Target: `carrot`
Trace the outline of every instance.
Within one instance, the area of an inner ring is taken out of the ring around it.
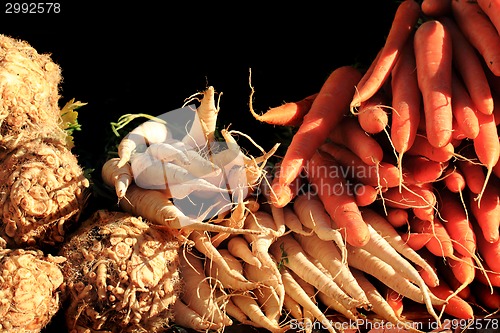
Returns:
[[[478,283],[471,286],[471,287],[476,298],[480,304],[491,310],[496,311],[500,308],[500,292],[498,288],[494,288],[492,292],[486,285]]]
[[[439,285],[434,287],[430,287],[431,292],[438,297],[442,299],[446,299],[449,297],[447,304],[443,305],[436,305],[435,307],[448,314],[455,318],[462,319],[470,319],[474,318],[474,312],[472,307],[464,300],[457,295],[453,295],[454,291],[443,281]]]
[[[484,266],[482,268],[478,267],[476,269],[476,281],[489,287],[489,288],[496,287],[500,287],[500,272],[496,272],[490,269],[486,262],[484,262],[482,266]]]
[[[493,112],[494,104],[493,98],[488,80],[481,61],[475,49],[467,39],[454,19],[450,17],[440,17],[439,20],[447,28],[451,35],[452,40],[453,64],[464,84],[477,110],[485,114],[490,114]],[[448,1],[450,5],[451,10],[451,1]]]
[[[421,3],[421,7],[423,14],[424,14],[431,17],[439,17],[451,14],[451,4],[452,0],[423,0]]]
[[[453,97],[452,102],[452,109],[454,120],[459,131],[463,133],[463,137],[457,137],[462,139],[467,138],[472,139],[476,138],[479,132],[479,121],[476,114],[478,111],[469,94],[462,82],[456,75],[453,75],[452,86],[452,93]]]
[[[180,268],[183,279],[184,287],[181,297],[182,301],[190,308],[200,315],[205,320],[216,325],[219,328],[232,325],[232,320],[223,313],[216,303],[213,291],[204,272],[203,263],[201,258],[197,257],[192,253],[188,251],[185,251],[179,256],[180,260]]]
[[[331,155],[341,166],[341,170],[345,178],[355,180],[366,185],[369,185],[381,189],[398,186],[400,181],[400,176],[399,171],[396,166],[388,162],[381,161],[377,164],[373,165],[365,163],[361,158],[349,149],[339,144],[331,142],[325,142],[319,149]]]
[[[287,126],[300,126],[304,117],[309,111],[313,102],[319,93],[315,93],[296,102],[288,102],[278,106],[271,108],[263,114],[260,115],[255,112],[253,108],[252,96],[254,92],[253,86],[251,87],[252,91],[250,102],[250,109],[251,113],[256,120],[272,125]]]
[[[477,194],[481,193],[484,182],[485,184],[486,177],[483,166],[473,159],[477,159],[471,154],[465,154],[466,159],[462,159],[458,160],[456,164],[464,177],[466,184],[468,188],[472,193]]]
[[[422,102],[422,97],[418,85],[413,42],[413,34],[403,47],[402,52],[393,69],[391,74],[392,104],[393,109],[391,121],[390,138],[395,151],[398,153],[398,169],[402,172],[402,160],[405,152],[412,146],[415,139],[420,121],[420,110]],[[403,175],[400,175],[401,180]]]
[[[432,233],[414,232],[405,232],[400,234],[403,241],[411,248],[416,251],[418,251],[424,248],[429,241],[434,237]]]
[[[465,300],[470,301],[471,299],[471,289],[470,287],[471,283],[466,284],[468,285],[463,285],[455,275],[453,271],[450,267],[449,263],[442,260],[436,260],[436,268],[440,274],[440,278],[444,280],[452,290],[457,291],[455,294]],[[476,274],[476,270],[474,267],[474,275]]]
[[[500,11],[500,4],[497,0],[489,1],[481,0],[477,0],[477,3],[487,16],[495,27],[498,33],[500,34],[500,17],[498,14]]]
[[[494,167],[498,163],[500,154],[500,147],[499,134],[495,121],[494,114],[490,115],[478,114],[480,129],[477,137],[473,141],[474,150],[479,160],[487,169],[486,175],[481,192],[480,192],[476,198],[479,206],[483,196]]]
[[[389,288],[385,286],[385,299],[386,301],[392,309],[397,317],[397,318],[401,318],[404,308],[404,301],[403,303],[404,298],[403,296],[390,288]]]
[[[382,238],[389,243],[391,247],[411,262],[425,270],[432,278],[432,285],[437,284],[438,282],[438,278],[431,266],[424,259],[421,255],[408,246],[399,234],[390,224],[386,218],[369,208],[365,208],[361,210],[364,217],[365,217],[372,229],[379,233]],[[385,247],[389,248],[387,243]],[[384,241],[378,240],[382,243]]]
[[[282,262],[285,267],[294,272],[300,277],[312,285],[317,289],[332,297],[336,298],[346,309],[351,310],[355,309],[358,306],[362,305],[362,302],[354,299],[348,295],[333,281],[326,275],[308,259],[303,248],[300,245],[289,233],[279,238],[276,242],[271,245],[270,252],[278,262]]]
[[[455,152],[455,148],[451,142],[447,144],[442,147],[437,148],[432,146],[427,138],[421,134],[417,134],[414,143],[411,147],[407,152],[408,155],[414,155],[427,157],[429,159],[436,162],[446,162],[450,160],[454,156]]]
[[[454,195],[455,194],[446,190],[442,190],[440,193],[439,212],[443,221],[443,225],[453,242],[453,247],[455,251],[463,256],[472,257],[476,252],[476,238],[471,221],[469,219],[467,212],[467,208],[462,205],[460,198]]]
[[[443,182],[448,190],[454,193],[459,193],[463,192],[467,185],[465,178],[463,174],[454,164],[453,167],[448,168],[444,173],[443,178]]]
[[[452,46],[451,37],[447,29],[443,24],[436,20],[429,20],[421,24],[415,32],[414,41],[414,48],[417,73],[418,85],[422,94],[425,117],[426,135],[431,146],[439,148],[444,146],[451,142],[452,128],[452,106],[451,102],[452,90]]]
[[[365,131],[370,134],[376,134],[381,132],[385,130],[389,122],[389,118],[386,110],[385,110],[388,106],[387,95],[386,97],[380,89],[375,94],[365,101],[361,103],[356,114],[361,127]]]
[[[399,228],[409,224],[409,217],[408,210],[401,208],[389,208],[387,209],[386,220],[395,228]]]
[[[450,269],[456,279],[460,285],[454,288],[454,294],[458,295],[461,291],[467,288],[475,279],[476,271],[473,256],[463,256],[459,253],[455,256],[459,257],[457,259],[449,258],[447,262]]]
[[[389,188],[384,194],[384,200],[387,206],[395,208],[411,209],[416,216],[422,219],[430,220],[434,220],[434,215],[436,208],[437,199],[433,191],[418,185],[411,184],[402,188],[401,191],[397,188]]]
[[[311,299],[293,276],[289,270],[283,268],[282,271],[283,281],[287,296],[288,295],[303,307],[304,311],[310,311],[312,315],[320,321],[328,331],[334,333],[336,331],[332,325],[332,323]]]
[[[366,133],[361,127],[358,121],[352,117],[346,117],[341,121],[340,125],[331,132],[328,137],[332,142],[343,145],[349,149],[359,157],[366,164],[371,165],[375,165],[381,162],[383,158],[384,152],[379,142],[374,138]]]
[[[420,14],[420,6],[415,0],[405,0],[399,4],[397,9],[390,29],[384,45],[376,62],[376,64],[372,71],[367,72],[369,76],[362,86],[358,86],[350,104],[351,113],[354,113],[354,109],[359,107],[361,103],[367,100],[379,90],[390,75],[391,71],[397,60],[403,46],[414,29]]]
[[[355,201],[358,207],[364,207],[368,206],[372,204],[377,200],[379,192],[374,186],[359,183],[352,186],[353,188],[353,192],[355,197]]]
[[[367,225],[363,219],[353,196],[346,192],[345,181],[344,177],[339,172],[340,168],[337,162],[319,151],[315,153],[306,166],[306,173],[313,189],[323,203],[325,209],[331,217],[332,221],[342,234],[346,242],[354,246],[361,246],[367,243],[369,239],[369,233]]]
[[[256,266],[256,267],[260,268],[262,264],[261,263],[258,258],[254,256],[251,250],[247,241],[243,237],[238,235],[229,239],[227,246],[228,251],[234,256],[243,260],[247,264]]]
[[[479,5],[477,1],[472,2],[465,0],[456,0],[452,2],[452,13],[455,21],[460,28],[462,32],[483,58],[485,63],[494,75],[500,76],[500,36],[492,22]]]
[[[495,242],[499,240],[500,214],[500,190],[498,183],[498,181],[487,185],[484,191],[484,197],[481,205],[471,193],[469,193],[470,201],[469,199],[470,210],[476,221],[484,238],[489,242]]]
[[[455,258],[453,243],[450,236],[444,227],[442,223],[438,220],[431,221],[415,218],[410,221],[410,230],[413,232],[432,235],[430,239],[425,245],[428,250],[436,256],[440,257],[451,258]]]
[[[332,226],[332,218],[326,210],[324,205],[320,198],[317,194],[309,193],[305,193],[296,198],[293,203],[293,210],[303,226],[307,227],[309,229],[321,239],[329,241],[332,240],[342,249],[345,245],[345,243],[341,233]]]
[[[294,235],[294,237],[308,254],[314,259],[321,263],[326,270],[330,273],[333,279],[347,294],[356,299],[361,301],[365,304],[370,304],[364,292],[357,283],[345,261],[345,259],[338,248],[332,241],[322,240],[316,235],[306,236],[298,235]]]
[[[338,125],[348,109],[349,101],[350,97],[354,91],[354,87],[361,77],[361,73],[355,68],[351,66],[342,66],[334,70],[329,76],[321,88],[310,109],[297,131],[294,135],[281,162],[281,172],[279,173],[278,184],[274,190],[279,198],[282,189],[287,187],[300,173],[305,163],[309,160],[316,150],[325,140],[333,129]]]
[[[433,161],[424,156],[413,155],[409,155],[404,158],[405,162],[405,166],[403,168],[403,180],[406,185],[413,184],[419,184],[432,183],[437,181],[442,175],[446,165],[446,163]]]

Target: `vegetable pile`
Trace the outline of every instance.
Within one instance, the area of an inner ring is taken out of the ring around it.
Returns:
[[[320,329],[332,332],[368,328],[372,322],[412,332],[428,331],[453,318],[469,324],[478,319],[494,318],[491,328],[499,328],[496,313],[500,308],[500,6],[498,1],[403,0],[398,7],[384,45],[365,71],[351,64],[335,68],[318,91],[296,102],[285,103],[260,114],[253,109],[254,90],[251,85],[249,109],[255,120],[273,128],[289,128],[292,137],[285,148],[280,141],[266,152],[250,134],[227,128],[217,129],[219,110],[216,90],[211,86],[187,98],[182,108],[160,115],[126,114],[110,125],[117,135],[140,118],[148,118],[122,137],[99,171],[103,185],[116,204],[97,211],[80,222],[89,184],[71,151],[72,141],[68,131],[82,103],[71,101],[61,111],[58,106],[59,67],[24,43],[0,35],[1,142],[0,173],[3,248],[0,255],[2,293],[0,329],[9,332],[40,332],[60,310],[69,332],[164,332],[177,326],[196,331],[223,331],[238,324],[273,332]],[[257,156],[251,155],[240,142],[249,143],[261,153]]]

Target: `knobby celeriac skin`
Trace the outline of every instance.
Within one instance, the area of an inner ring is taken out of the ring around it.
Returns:
[[[3,160],[0,170],[0,215],[2,219],[0,225],[0,236],[6,240],[8,247],[22,247],[33,246],[42,249],[49,249],[59,246],[64,240],[67,233],[78,221],[89,194],[89,182],[75,157],[62,141],[46,139],[32,141],[16,149]]]
[[[60,248],[59,255],[68,258],[62,267],[66,286],[67,307],[65,309],[66,324],[70,333],[99,331],[106,332],[161,332],[168,328],[173,317],[172,307],[182,288],[178,268],[180,243],[166,228],[157,227],[127,213],[99,210],[83,223]]]
[[[60,67],[52,61],[50,55],[40,54],[26,42],[4,35],[0,34],[0,158],[2,158],[13,149],[40,136],[53,135],[62,138],[66,135],[61,128],[60,109],[58,103],[60,98],[59,91],[59,85],[62,79]]]
[[[63,277],[60,265],[65,261],[63,257],[48,255],[39,250],[13,249],[0,249],[0,331],[7,332],[38,333],[46,326],[61,307]]]

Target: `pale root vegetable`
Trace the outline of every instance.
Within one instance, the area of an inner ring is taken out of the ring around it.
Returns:
[[[173,306],[182,288],[178,267],[180,242],[167,230],[158,228],[127,213],[99,210],[86,220],[81,225],[61,247],[59,254],[67,259],[62,267],[67,294],[65,316],[68,329],[78,331],[92,331],[103,330],[112,331],[118,328],[124,332],[134,332],[145,330],[158,333],[162,327],[168,327],[173,319]]]
[[[65,142],[47,139],[29,142],[18,148],[2,160],[2,166],[0,170],[0,190],[3,194],[0,199],[2,222],[0,228],[0,235],[7,241],[7,245],[13,247],[37,246],[47,248],[55,248],[63,242],[67,233],[72,227],[76,226],[86,204],[89,193],[89,182],[75,155],[66,147]]]
[[[290,297],[303,307],[303,311],[307,311],[311,313],[318,321],[320,321],[324,328],[330,332],[335,333],[336,331],[332,324],[332,322],[328,320],[324,313],[320,310],[317,304],[312,300],[311,300],[310,296],[304,289],[292,274],[292,271],[284,269],[282,271],[283,281],[287,295],[290,295]]]
[[[219,327],[205,319],[195,311],[183,303],[181,299],[178,298],[172,306],[172,308],[174,315],[175,324],[182,326],[182,327],[192,329],[198,331],[206,331],[211,329],[215,330]]]
[[[128,187],[132,184],[133,180],[133,174],[129,163],[126,163],[123,167],[118,167],[119,158],[115,157],[108,160],[103,164],[101,172],[101,177],[104,183],[109,186],[115,189],[115,193],[119,201],[124,197]]]
[[[117,167],[122,167],[129,161],[131,157],[136,151],[143,152],[149,144],[164,142],[172,136],[164,121],[160,119],[156,119],[154,120],[149,120],[138,126],[127,134],[120,142],[118,148],[118,155],[120,159]],[[127,116],[125,115],[121,117]]]
[[[179,268],[183,287],[180,298],[186,305],[200,315],[205,321],[209,322],[211,327],[218,329],[222,329],[233,324],[233,322],[218,304],[215,292],[216,288],[212,287],[205,273],[203,258],[190,251],[182,251],[179,255]]]
[[[218,286],[222,289],[226,289],[238,291],[245,291],[252,290],[258,287],[258,283],[248,280],[243,274],[243,267],[236,257],[232,256],[227,249],[218,249],[220,256],[224,259],[224,263],[231,269],[231,274],[227,274],[224,267],[220,268],[221,264],[218,260],[213,260],[208,257],[205,258],[205,274],[212,279],[210,281],[214,286]],[[232,278],[234,274],[240,277],[239,279]]]
[[[320,263],[331,275],[333,279],[347,294],[356,299],[361,301],[366,304],[370,304],[364,292],[357,283],[355,278],[352,275],[350,269],[347,265],[345,256],[344,258],[339,249],[332,241],[321,240],[317,235],[313,234],[309,236],[294,235],[294,237],[309,255]]]
[[[351,269],[353,277],[355,278],[357,282],[365,292],[366,296],[370,302],[371,306],[371,311],[380,316],[380,318],[389,322],[393,324],[398,327],[403,327],[406,331],[416,333],[421,331],[417,330],[411,323],[403,321],[399,318],[397,314],[391,307],[384,297],[371,281],[365,275],[362,271],[355,269]]]
[[[26,42],[0,33],[0,158],[4,158],[12,150],[30,141],[46,136],[53,136],[59,139],[65,140],[65,133],[61,127],[61,114],[58,104],[60,98],[59,91],[59,85],[62,80],[61,69],[51,58],[49,54],[41,54]]]
[[[302,247],[291,235],[288,234],[281,237],[271,245],[270,252],[278,262],[282,263],[285,267],[294,272],[301,278],[329,296],[335,298],[348,310],[354,311],[359,306],[363,305],[362,301],[353,298],[347,294],[332,280],[310,261]]]
[[[195,117],[191,128],[189,132],[182,140],[184,142],[194,147],[200,148],[208,145],[210,149],[210,143],[214,141],[214,136],[216,127],[217,117],[219,110],[215,102],[215,90],[213,86],[209,86],[202,92],[194,94],[189,100],[196,98],[197,94],[202,96],[199,106],[196,109]]]
[[[257,268],[261,268],[262,265],[260,261],[252,252],[249,246],[249,243],[245,240],[243,236],[237,235],[231,238],[230,238],[227,244],[227,248],[229,252],[235,257],[239,258],[249,265],[253,265],[257,267]]]
[[[2,272],[2,277],[0,284],[2,299],[0,307],[1,316],[0,323],[0,331],[5,332],[13,332],[36,333],[40,332],[47,326],[54,316],[62,307],[62,301],[64,294],[63,284],[64,280],[60,265],[67,259],[61,256],[46,255],[41,250],[27,249],[0,249],[0,268]]]

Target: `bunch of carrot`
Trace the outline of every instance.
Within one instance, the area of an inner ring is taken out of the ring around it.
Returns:
[[[500,162],[499,120],[500,100],[500,10],[496,2],[404,0],[399,5],[385,43],[366,71],[347,65],[334,69],[319,91],[297,102],[285,103],[259,115],[249,106],[256,120],[272,125],[293,127],[293,137],[282,159],[273,156],[276,147],[256,158],[242,154],[234,135],[241,132],[224,130],[220,132],[229,149],[218,152],[206,151],[216,136],[215,125],[218,110],[215,106],[213,88],[206,89],[196,112],[202,126],[173,141],[161,120],[154,119],[132,131],[120,144],[119,157],[109,160],[103,167],[103,181],[115,189],[122,209],[169,228],[178,230],[185,243],[181,250],[180,272],[185,286],[173,310],[176,324],[199,331],[220,330],[237,322],[278,332],[296,328],[311,331],[317,321],[329,332],[340,331],[335,323],[375,318],[412,331],[417,327],[406,317],[405,307],[420,303],[438,324],[444,316],[467,320],[500,309]],[[194,199],[211,197],[218,213],[211,219],[213,208],[193,217],[181,212],[175,193]],[[210,167],[191,180],[178,177],[189,175],[188,165],[199,167],[209,162]],[[221,170],[229,187],[220,187],[214,171]],[[222,203],[226,210],[215,204],[227,191],[232,199]],[[270,157],[277,159],[271,173],[266,166]],[[146,156],[150,164],[133,167]],[[155,145],[169,144],[168,153]],[[223,153],[232,157],[228,159],[218,159]],[[186,149],[188,141],[193,140],[196,144]]]
[[[372,241],[371,226],[375,219],[384,219],[409,247],[421,255],[437,274],[430,277],[425,269],[419,271],[433,295],[446,300],[443,311],[460,318],[473,318],[476,306],[488,311],[500,308],[500,242],[499,238],[500,216],[500,143],[499,139],[500,101],[500,3],[496,1],[404,0],[398,7],[385,43],[365,72],[351,66],[343,66],[334,70],[318,92],[297,102],[285,103],[260,115],[251,110],[256,119],[269,124],[295,127],[294,136],[273,177],[270,196],[273,206],[287,208],[306,194],[314,193],[320,200],[349,247],[359,251]],[[364,216],[367,211],[376,211],[377,216]]]

